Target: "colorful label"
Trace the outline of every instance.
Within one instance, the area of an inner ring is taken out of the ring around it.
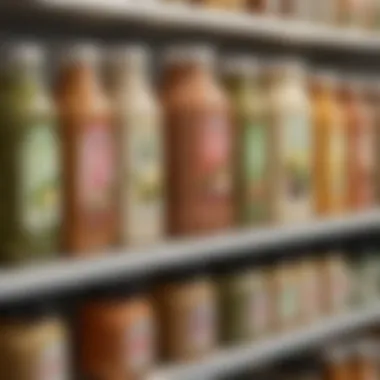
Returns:
[[[158,237],[162,234],[163,216],[163,190],[162,143],[160,134],[160,130],[156,124],[155,119],[148,119],[138,118],[139,124],[133,125],[126,133],[127,154],[125,163],[126,171],[124,179],[126,191],[125,194],[127,201],[125,205],[126,238],[129,242],[142,241]]]
[[[247,204],[243,205],[246,219],[250,221],[260,221],[265,220],[268,214],[267,193],[268,192],[266,178],[268,169],[267,164],[267,153],[266,149],[267,145],[267,131],[264,125],[249,125],[245,130],[245,134],[243,142],[244,166],[245,184],[246,182],[245,197]]]
[[[311,141],[309,120],[306,113],[299,113],[286,116],[282,125],[282,149],[281,155],[282,165],[282,192],[280,204],[280,219],[283,221],[297,221],[309,219],[312,210],[311,199]]]
[[[231,176],[229,164],[230,156],[230,139],[229,126],[224,119],[216,118],[208,119],[198,127],[201,128],[200,132],[201,136],[200,153],[200,157],[201,191],[207,198],[212,199],[224,198],[230,194],[232,186]]]
[[[288,287],[283,293],[281,309],[281,314],[284,320],[290,320],[295,316],[297,308],[297,302],[296,293],[295,289]]]
[[[55,342],[50,344],[42,350],[39,359],[37,366],[37,375],[35,378],[39,380],[68,380],[70,376],[69,374],[68,365],[67,349],[65,345],[60,342]]]
[[[213,344],[214,339],[215,319],[215,311],[213,305],[208,303],[201,303],[195,307],[190,312],[188,322],[188,333],[189,341],[193,347],[200,351],[209,347]]]
[[[148,368],[153,361],[154,353],[153,343],[154,337],[154,330],[152,322],[147,319],[140,319],[128,329],[125,335],[126,353],[125,363],[127,364],[129,369],[136,373],[145,369]]]
[[[269,314],[269,306],[266,293],[264,287],[259,287],[261,288],[256,289],[251,296],[250,303],[250,312],[248,313],[252,327],[253,331],[259,333],[265,329],[267,325]]]
[[[103,212],[108,210],[113,201],[114,191],[115,170],[114,153],[114,145],[111,132],[107,125],[97,124],[87,126],[84,130],[80,141],[79,152],[79,184],[80,202],[85,212],[92,213]]]
[[[58,139],[50,125],[41,124],[40,125],[30,126],[25,135],[21,155],[21,221],[24,228],[30,232],[34,233],[38,233],[50,228],[56,227],[59,223],[61,213],[60,194],[60,173],[59,150]]]

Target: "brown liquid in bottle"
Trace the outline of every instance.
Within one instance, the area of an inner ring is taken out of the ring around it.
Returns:
[[[204,60],[202,56],[205,51],[189,50],[173,51],[166,69],[162,91],[162,96],[166,117],[168,188],[169,197],[168,202],[169,232],[174,235],[207,233],[223,228],[231,226],[233,219],[233,200],[231,174],[232,156],[232,133],[226,97],[213,76],[208,59]]]
[[[115,149],[114,132],[111,125],[109,108],[94,67],[94,57],[89,57],[95,52],[79,48],[78,51],[73,51],[67,61],[61,68],[56,88],[56,98],[59,111],[63,144],[64,166],[64,212],[64,242],[65,248],[74,253],[86,251],[93,251],[107,247],[115,241],[117,232],[117,223],[115,199]]]

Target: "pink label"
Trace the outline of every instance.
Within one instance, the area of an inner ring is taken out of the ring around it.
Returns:
[[[125,337],[126,349],[125,351],[127,356],[125,361],[133,371],[145,370],[153,362],[154,350],[154,330],[151,321],[146,319],[143,319],[136,322],[126,333]]]
[[[40,359],[38,364],[37,375],[36,379],[41,380],[65,380],[69,378],[67,363],[66,350],[64,345],[60,342],[56,342],[51,344],[44,348],[41,354]]]
[[[94,212],[106,210],[109,206],[112,199],[113,193],[114,177],[115,171],[114,164],[114,146],[112,136],[109,129],[106,125],[96,124],[87,127],[83,132],[80,143],[79,156],[79,178],[80,202],[86,211]]]
[[[374,159],[375,158],[374,149],[373,133],[370,121],[366,120],[363,124],[359,133],[357,145],[358,153],[358,174],[359,178],[357,178],[358,194],[358,200],[360,205],[369,205],[372,203],[374,196],[374,168],[375,164]]]
[[[268,320],[269,310],[269,306],[267,300],[266,294],[263,292],[256,292],[252,295],[251,302],[251,319],[254,330],[261,330],[265,328]]]
[[[189,341],[192,342],[193,346],[199,349],[206,348],[213,343],[214,336],[215,312],[213,306],[207,303],[204,303],[199,305],[192,310],[189,315],[188,326]]]
[[[228,194],[231,188],[231,183],[229,163],[230,153],[230,138],[229,129],[224,119],[216,118],[209,119],[199,127],[201,128],[200,134],[201,136],[200,147],[200,163],[199,161],[201,176],[200,180],[201,184],[202,192],[211,197],[222,197]]]

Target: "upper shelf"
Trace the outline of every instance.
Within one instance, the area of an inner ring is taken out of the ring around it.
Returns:
[[[68,16],[72,17],[71,21],[77,21],[84,17],[88,20],[135,22],[144,27],[162,31],[166,29],[187,30],[210,33],[228,37],[241,37],[275,42],[286,45],[328,48],[336,50],[351,50],[377,52],[380,47],[380,33],[363,30],[343,28],[315,24],[303,21],[283,20],[277,18],[257,16],[245,13],[235,13],[230,11],[203,9],[180,4],[167,4],[144,0],[138,1],[116,0],[31,0],[22,6],[15,1],[10,1],[8,7],[18,11],[23,8],[28,10],[28,15],[31,11],[44,12],[51,15]]]
[[[262,228],[237,232],[229,232],[215,236],[181,240],[162,244],[152,247],[128,248],[118,253],[110,251],[100,258],[70,259],[63,259],[48,264],[16,269],[0,269],[0,303],[19,299],[30,298],[46,292],[60,292],[110,281],[120,278],[125,279],[143,275],[150,275],[163,270],[171,270],[196,265],[245,256],[255,257],[272,249],[288,247],[294,244],[299,244],[353,236],[371,231],[377,231],[380,226],[380,212],[371,212],[362,214],[335,219],[305,223],[301,225]]]

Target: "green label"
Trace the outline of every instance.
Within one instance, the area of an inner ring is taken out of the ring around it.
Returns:
[[[297,289],[291,286],[287,286],[283,291],[282,296],[280,300],[280,314],[283,320],[287,321],[290,320],[296,315],[297,311]]]
[[[266,146],[267,148],[267,131],[264,125],[258,124],[246,126],[243,144],[244,144],[244,172],[246,188],[244,189],[246,202],[244,209],[246,219],[259,221],[265,219],[267,214],[266,183],[267,157]]]
[[[303,200],[309,198],[311,187],[311,146],[309,125],[307,118],[303,114],[298,115],[292,115],[285,120],[284,131],[284,155],[283,159],[285,174],[285,197],[290,201],[298,202]]]
[[[59,158],[59,154],[57,136],[54,135],[52,129],[49,125],[41,124],[29,127],[24,137],[21,155],[21,222],[23,227],[31,232],[39,232],[54,227],[58,224],[60,215]]]

